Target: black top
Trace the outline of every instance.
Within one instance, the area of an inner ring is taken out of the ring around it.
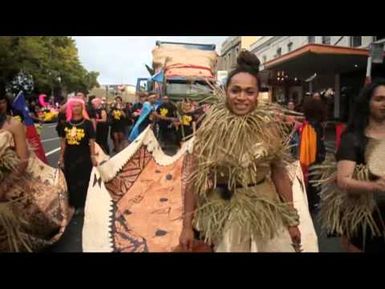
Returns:
[[[66,113],[62,111],[60,111],[58,115],[58,117],[56,129],[57,133],[59,137],[62,137],[64,133],[64,130],[63,132],[66,122]]]
[[[96,112],[92,105],[90,104],[89,103],[86,107],[86,109],[88,116],[92,119],[94,119],[96,117],[95,112]]]
[[[132,117],[131,108],[128,106],[126,106],[124,110],[126,117],[125,116],[126,125],[128,126],[132,125]]]
[[[94,109],[95,117],[95,119],[98,120],[102,119],[102,112],[103,110],[106,114],[106,116],[108,116],[107,112],[104,108]],[[97,122],[97,131],[100,127],[100,129],[107,129],[108,131],[108,120],[107,118],[106,122]]]
[[[193,134],[193,122],[196,121],[194,112],[190,112],[186,113],[183,113],[181,116],[181,125],[183,126],[183,130],[184,136],[185,138]]]
[[[131,114],[133,114],[135,112],[141,113],[140,112],[143,106],[143,103],[138,102],[134,104],[131,108]],[[138,116],[132,116],[133,121],[136,122],[136,120],[140,117]]]
[[[349,132],[342,135],[340,146],[337,152],[336,157],[337,161],[344,160],[355,161],[357,165],[362,164],[366,164],[365,157],[365,149],[369,138],[365,137],[361,140],[356,134]]]
[[[169,102],[170,103],[163,103],[157,108],[156,112],[160,115],[164,117],[175,118],[177,117],[177,110],[176,106]],[[159,127],[162,129],[164,129],[168,128],[171,122],[169,121],[163,120],[159,119],[161,120],[158,120]]]
[[[337,161],[345,160],[354,161],[357,165],[362,164],[366,164],[365,155],[365,150],[369,140],[365,135],[362,140],[358,135],[348,132],[343,135],[341,139],[341,143],[336,156]],[[351,243],[357,247],[367,252],[385,252],[385,242],[384,236],[376,237],[372,235],[370,230],[366,227],[366,239],[363,234],[363,229],[360,225],[360,229],[358,229],[359,234],[356,236],[351,238]],[[383,224],[381,220],[385,218],[385,201],[377,197],[382,195],[375,194],[375,201],[380,213],[375,209],[372,215],[376,223],[380,229],[383,229]],[[378,178],[370,174],[370,180],[374,180]]]
[[[148,114],[143,120],[140,124],[138,128],[139,134],[144,131],[147,127],[149,125],[153,122],[152,121],[150,118],[152,114],[153,111],[155,110],[154,105],[151,105],[151,110]]]
[[[143,105],[143,103],[138,102],[136,103],[131,107],[131,111],[134,112],[142,109]]]
[[[111,125],[113,129],[118,128],[124,128],[126,125],[126,120],[124,116],[123,115],[124,111],[121,109],[116,108],[112,108],[111,112],[110,110],[110,115]]]
[[[66,148],[65,153],[70,152],[74,150],[85,152],[89,152],[89,139],[95,139],[95,133],[92,122],[88,120],[81,119],[81,120],[66,122],[60,136],[66,140]],[[73,130],[74,126],[77,129]]]
[[[92,121],[82,119],[77,121],[66,122],[61,136],[65,138],[66,144],[64,155],[64,175],[65,173],[69,194],[69,204],[77,208],[84,207],[85,203],[88,185],[89,180],[92,168],[91,154],[89,143],[90,139],[95,139],[95,134]]]

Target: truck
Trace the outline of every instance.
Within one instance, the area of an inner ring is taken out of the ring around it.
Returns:
[[[216,83],[215,69],[218,56],[216,52],[216,44],[201,44],[172,42],[156,41],[156,45],[152,52],[153,59],[152,64],[152,68],[147,67],[151,75],[151,78],[138,78],[136,87],[137,93],[156,91],[161,95],[168,95],[171,100],[176,102],[187,98],[194,101],[200,101],[208,97],[211,93],[211,87]]]

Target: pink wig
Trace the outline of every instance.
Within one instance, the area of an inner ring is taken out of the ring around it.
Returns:
[[[43,94],[42,94],[40,95],[39,96],[39,102],[42,107],[44,107],[48,106],[48,104],[45,100],[45,99],[47,95]]]
[[[89,117],[85,107],[85,103],[82,99],[78,98],[72,98],[68,100],[66,104],[66,117],[67,121],[70,121],[72,118],[72,113],[73,107],[75,103],[80,103],[82,107],[82,110],[83,118],[89,120]]]

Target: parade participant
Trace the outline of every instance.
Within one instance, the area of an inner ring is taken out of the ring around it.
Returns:
[[[182,103],[181,108],[180,126],[178,130],[179,134],[179,137],[180,141],[185,141],[187,140],[195,133],[196,129],[196,120],[197,120],[193,105],[191,101],[187,99],[184,99]]]
[[[132,142],[147,128],[147,126],[151,124],[153,119],[152,114],[157,109],[156,102],[158,98],[159,97],[155,94],[151,94],[148,98],[146,102],[144,102],[140,115],[135,124],[131,132],[129,137],[129,141]]]
[[[55,128],[59,137],[61,136],[63,132],[62,131],[64,128],[66,121],[67,101],[63,99],[60,105],[58,116],[58,120],[57,123],[56,128]],[[86,102],[86,98],[84,93],[82,92],[77,92],[75,95],[71,94],[67,96],[67,100],[74,98],[77,98],[82,100],[85,102]],[[87,114],[88,116],[88,112],[87,110]]]
[[[102,97],[102,107],[107,110],[108,107],[106,106],[108,105],[107,102],[107,98],[106,97]]]
[[[295,109],[295,105],[293,100],[290,100],[287,105],[288,109],[294,111]]]
[[[94,108],[96,125],[96,143],[98,143],[106,154],[109,154],[108,137],[108,132],[109,128],[108,123],[108,117],[106,109],[102,107],[102,101],[100,98],[96,98],[92,100],[92,104]]]
[[[64,166],[64,172],[66,179],[68,188],[70,205],[77,209],[77,213],[81,213],[82,209],[84,208],[87,190],[92,167],[97,165],[96,161],[94,140],[95,142],[95,133],[91,122],[86,111],[85,104],[83,100],[79,98],[72,98],[67,102],[66,115],[66,119],[67,121],[64,128],[61,133],[61,146],[59,164],[60,166]]]
[[[311,183],[314,181],[314,177],[308,174],[308,168],[324,161],[326,156],[326,150],[324,142],[324,132],[323,123],[325,120],[325,112],[323,102],[316,97],[313,98],[306,100],[304,104],[304,112],[305,120],[300,130],[300,135],[299,158],[305,177],[307,185],[307,190],[310,210],[315,211],[319,202],[319,190]]]
[[[258,73],[259,61],[255,55],[247,51],[242,51],[237,60],[238,66],[229,75],[226,85],[226,95],[224,101],[213,105],[196,134],[193,153],[186,162],[185,170],[186,182],[184,196],[184,214],[183,227],[180,237],[180,242],[184,250],[191,250],[194,245],[194,229],[198,230],[205,241],[213,246],[215,251],[233,252],[237,251],[292,252],[300,250],[301,234],[298,228],[299,216],[293,205],[293,196],[290,180],[286,170],[285,163],[288,154],[280,124],[275,119],[271,111],[262,106],[258,106],[258,96],[260,84]]]
[[[178,141],[177,138],[177,134],[176,129],[174,124],[177,120],[177,107],[170,101],[168,96],[163,96],[162,99],[163,103],[159,106],[154,114],[157,120],[159,127],[159,142],[163,149],[170,146],[176,146]]]
[[[5,95],[5,90],[0,91],[0,252],[37,251],[54,243],[61,237],[68,223],[68,206],[66,186],[64,176],[61,171],[50,167],[40,161],[28,147],[23,124],[10,117],[10,101]]]
[[[287,105],[287,107],[289,111],[285,118],[291,129],[290,137],[290,143],[292,156],[296,159],[300,158],[299,157],[300,132],[302,125],[303,125],[304,117],[295,112],[295,104],[293,100],[290,100]]]
[[[342,136],[341,143],[336,156],[337,163],[330,161],[324,163],[315,170],[320,178],[321,192],[320,215],[323,229],[328,233],[343,236],[342,243],[347,251],[355,252],[359,251],[370,252],[385,252],[385,228],[384,224],[385,212],[385,159],[384,155],[385,147],[385,79],[378,79],[364,87],[355,104],[354,112],[345,132]]]
[[[147,127],[131,144],[116,157],[102,161],[100,165],[92,170],[90,185],[88,189],[82,240],[83,252],[174,252],[187,251],[200,252],[213,249],[202,241],[214,235],[231,239],[220,244],[213,242],[215,251],[293,251],[318,252],[317,236],[308,210],[302,172],[297,162],[290,162],[287,168],[289,177],[283,165],[287,153],[286,143],[282,144],[281,129],[270,104],[256,107],[259,84],[254,54],[252,66],[243,64],[234,72],[228,85],[229,105],[240,117],[226,109],[224,97],[215,87],[211,96],[214,102],[195,137],[183,143],[177,153],[171,156],[164,153],[160,147],[151,126]],[[191,242],[189,235],[192,229],[186,222],[192,211],[183,209],[183,201],[195,196],[198,200],[198,209],[195,213],[197,224],[194,229],[200,230],[203,239]],[[219,197],[204,203],[206,193],[211,196],[211,191],[200,190],[206,181],[211,181],[227,200]],[[136,125],[151,114],[151,103],[146,103],[142,111],[148,113],[141,116]],[[197,184],[192,193],[185,188]],[[156,95],[149,100],[156,103]],[[237,247],[238,237],[242,239]],[[184,245],[180,246],[179,237]],[[225,229],[221,220],[225,220]],[[241,64],[244,54],[240,59]]]
[[[125,134],[126,130],[126,125],[124,109],[122,102],[122,98],[119,96],[115,98],[115,103],[112,107],[110,112],[111,126],[111,134],[114,145],[114,151],[117,153],[121,151],[124,147],[126,138]]]
[[[141,93],[139,96],[139,101],[134,104],[131,108],[131,110],[133,122],[135,124],[138,119],[140,115],[141,110],[143,107],[144,102],[146,102],[148,97],[146,93]]]
[[[132,128],[133,122],[131,110],[132,106],[132,104],[128,102],[124,105],[125,118],[125,122],[126,124],[125,129],[125,134],[126,138],[128,137],[130,132]]]
[[[90,95],[89,97],[88,95],[88,100],[86,106],[86,110],[91,121],[93,124],[95,132],[96,130],[96,119],[95,110],[92,103],[92,100],[96,98],[95,97],[94,95]]]
[[[66,100],[63,100],[60,105],[58,116],[57,124],[55,128],[56,131],[59,137],[62,135],[62,131],[64,128],[66,121]]]

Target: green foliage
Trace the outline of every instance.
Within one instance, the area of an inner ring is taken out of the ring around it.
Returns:
[[[89,72],[84,68],[80,62],[75,42],[71,37],[65,36],[0,36],[0,82],[8,83],[19,71],[27,72],[33,76],[36,93],[45,93],[50,94],[52,88],[62,87],[67,91],[88,90],[99,85],[97,81],[98,72]]]

